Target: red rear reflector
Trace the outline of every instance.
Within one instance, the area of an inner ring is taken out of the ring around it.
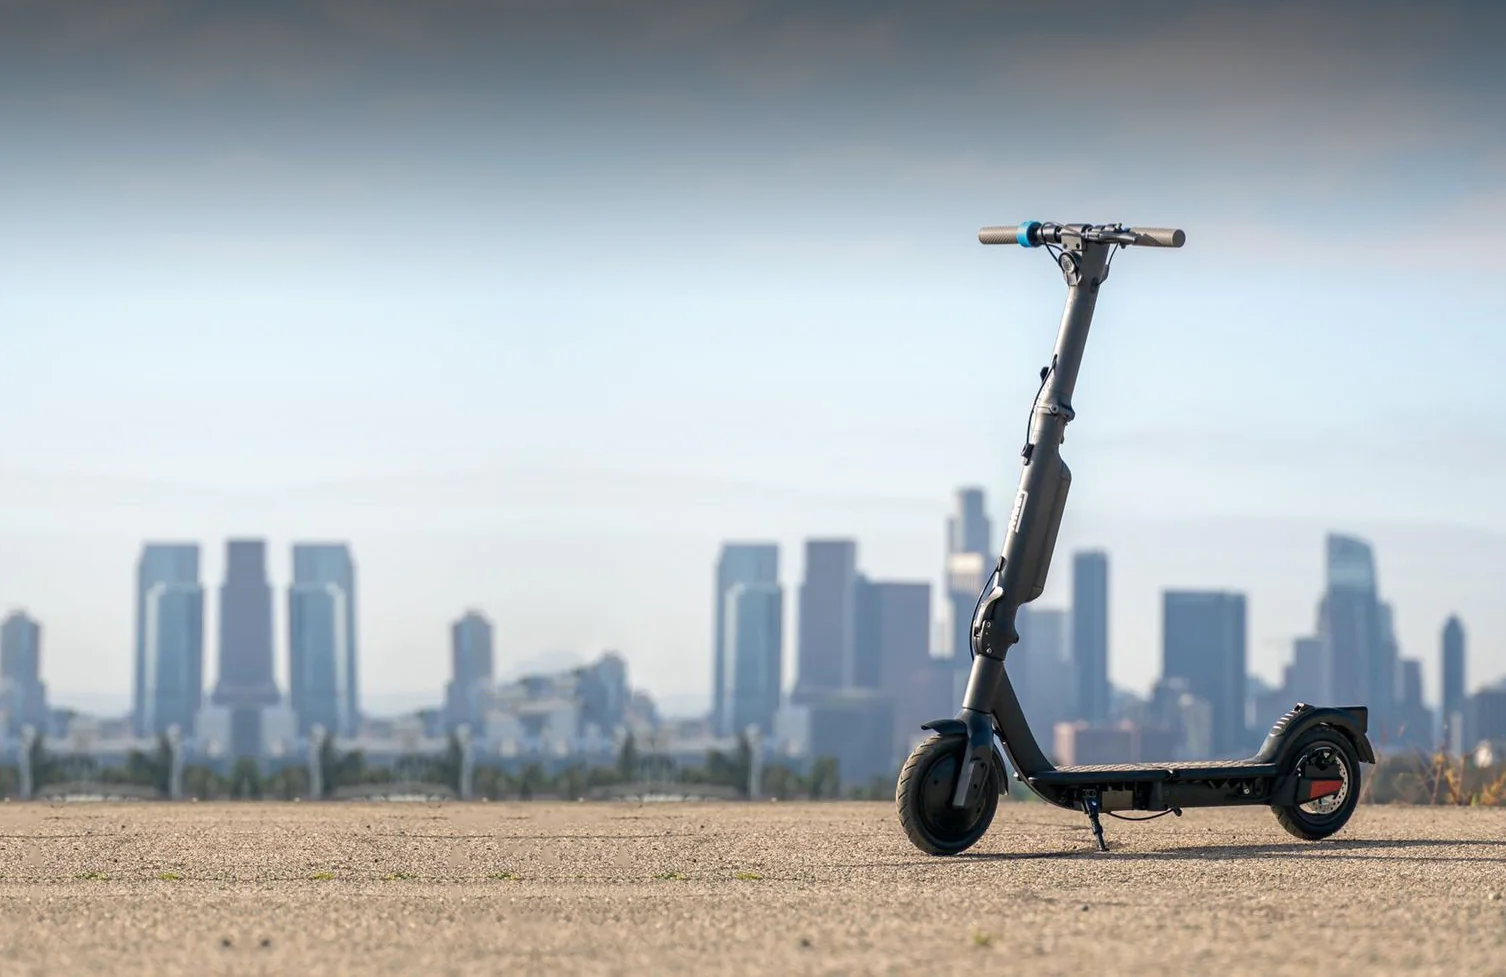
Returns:
[[[1308,800],[1314,799],[1338,793],[1342,788],[1343,784],[1342,780],[1314,780],[1309,783]]]

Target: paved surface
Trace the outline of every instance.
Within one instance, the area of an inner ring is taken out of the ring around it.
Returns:
[[[1111,853],[1093,853],[1084,819],[1037,804],[1005,804],[977,852],[948,860],[921,856],[904,839],[889,804],[753,804],[0,804],[0,974],[106,973],[113,974],[924,974],[978,967],[976,973],[1073,974],[1101,973],[1506,975],[1506,810],[1362,807],[1339,839],[1308,845],[1283,834],[1267,810],[1196,811],[1139,825],[1108,820]]]

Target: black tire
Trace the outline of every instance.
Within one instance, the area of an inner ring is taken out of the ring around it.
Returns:
[[[1277,820],[1290,834],[1307,841],[1317,841],[1332,835],[1344,827],[1357,805],[1361,786],[1360,761],[1353,744],[1345,734],[1331,727],[1322,726],[1303,734],[1291,751],[1287,772],[1294,777],[1305,763],[1320,761],[1326,755],[1339,778],[1345,781],[1345,786],[1336,803],[1329,798],[1297,805],[1271,807]]]
[[[933,736],[916,747],[902,768],[897,785],[896,798],[900,821],[907,836],[917,848],[926,853],[939,856],[955,855],[973,846],[986,832],[996,812],[1000,786],[996,764],[989,763],[984,781],[978,795],[968,807],[959,810],[951,807],[951,799],[967,746],[965,736]]]

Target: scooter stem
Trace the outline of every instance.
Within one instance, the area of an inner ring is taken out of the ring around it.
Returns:
[[[1018,607],[1039,597],[1044,588],[1072,474],[1059,455],[1067,424],[1075,417],[1071,402],[1099,290],[1106,275],[1111,245],[1086,239],[1086,234],[1063,231],[1059,263],[1069,288],[1051,364],[1043,369],[1042,384],[1035,401],[1028,440],[1022,451],[1023,464],[1020,482],[1006,530],[995,585],[979,606],[972,625],[974,654],[1002,660],[1019,638],[1015,625]],[[964,706],[987,711],[993,700],[964,701]]]

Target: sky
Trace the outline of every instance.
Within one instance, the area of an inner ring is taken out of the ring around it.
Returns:
[[[293,540],[349,540],[358,565],[363,689],[376,701],[438,697],[447,673],[447,624],[473,606],[494,619],[501,671],[623,652],[634,681],[677,709],[704,706],[710,681],[712,570],[723,539],[779,541],[784,583],[798,586],[804,538],[852,536],[868,576],[940,583],[945,519],[957,486],[984,485],[996,518],[1007,512],[1038,368],[1048,360],[1065,287],[1043,253],[977,245],[978,226],[1031,219],[1181,226],[1185,248],[1121,254],[1101,295],[1063,453],[1075,476],[1059,547],[1111,551],[1111,677],[1143,691],[1159,671],[1160,592],[1167,587],[1236,588],[1249,594],[1250,668],[1272,680],[1314,621],[1326,531],[1353,532],[1373,542],[1405,656],[1421,658],[1435,697],[1439,633],[1450,612],[1465,620],[1474,686],[1506,674],[1506,309],[1492,229],[1506,225],[1506,71],[1492,47],[1506,23],[1501,7],[1456,3],[836,4],[535,2],[0,3],[0,419],[0,611],[22,607],[44,623],[44,676],[58,702],[128,702],[134,564],[143,540],[201,541],[206,586],[218,586],[226,537],[267,538],[275,583],[286,584]],[[1040,603],[1062,607],[1071,591],[1061,558]]]

